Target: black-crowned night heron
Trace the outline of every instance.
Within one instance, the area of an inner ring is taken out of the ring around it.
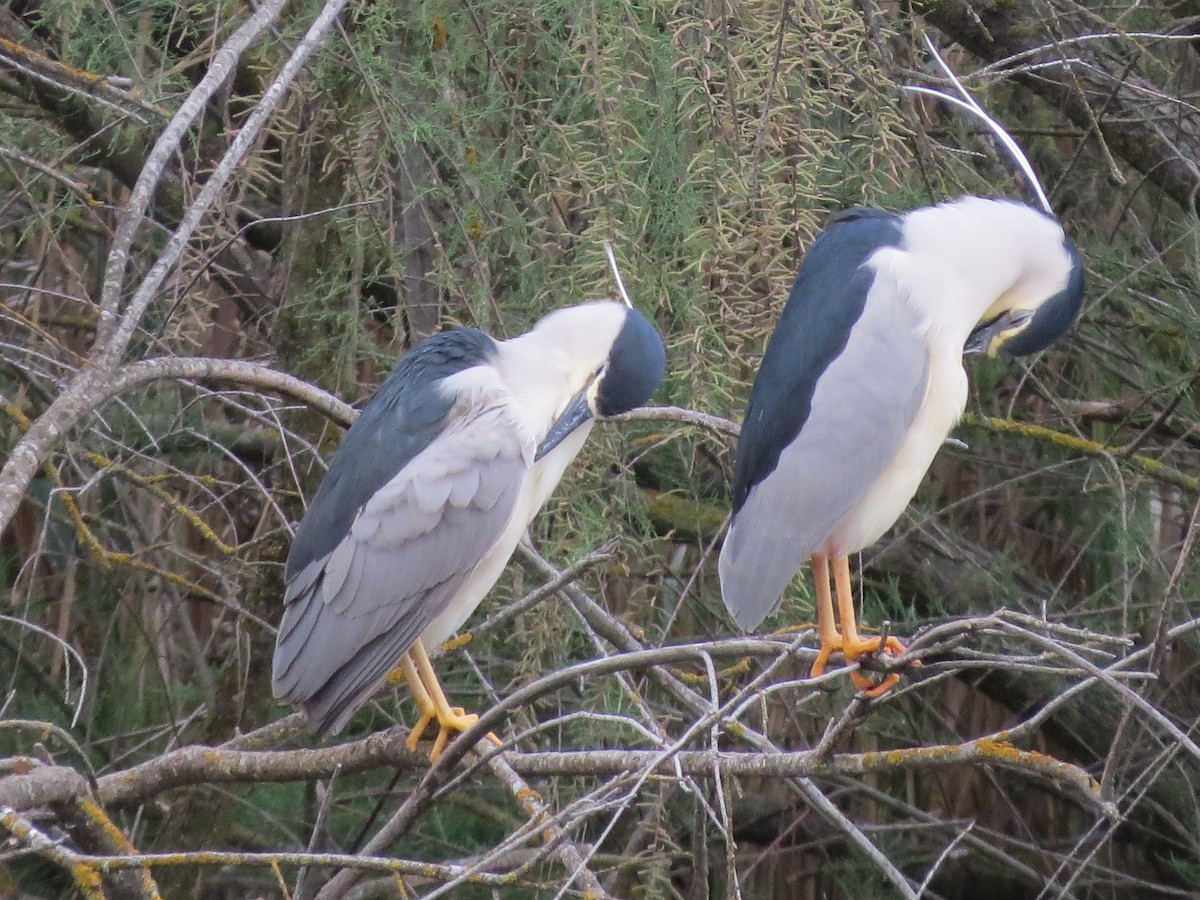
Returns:
[[[731,522],[718,567],[724,601],[738,624],[751,630],[778,606],[784,590],[806,557],[812,559],[820,647],[811,675],[823,673],[830,653],[841,650],[848,663],[878,649],[882,639],[858,635],[848,556],[875,542],[898,519],[965,406],[969,384],[962,363],[964,350],[1018,356],[1042,350],[1070,327],[1081,308],[1084,277],[1080,255],[1055,218],[1018,202],[966,197],[901,215],[861,208],[838,215],[811,245],[769,344],[752,390],[738,445]],[[851,673],[856,686],[878,696],[899,678],[894,673],[878,685],[856,670]],[[903,643],[889,636],[883,650],[894,655],[904,651]],[[832,567],[841,631],[835,621],[830,581]]]
[[[551,312],[521,337],[498,341],[470,327],[435,334],[410,350],[364,409],[343,440],[296,533],[286,567],[286,602],[274,656],[274,694],[302,708],[315,731],[336,733],[399,664],[413,692],[421,716],[407,742],[412,749],[432,721],[440,726],[431,757],[437,759],[452,733],[464,730],[477,718],[449,705],[425,650],[439,645],[460,628],[498,579],[525,530],[582,447],[595,418],[616,415],[641,405],[661,385],[665,362],[663,342],[655,327],[637,310],[614,301],[596,301]]]

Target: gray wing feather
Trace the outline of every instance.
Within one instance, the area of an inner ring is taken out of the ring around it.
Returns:
[[[438,478],[418,481],[413,484],[413,492],[420,511],[432,513],[441,511],[447,503],[453,483],[451,479],[445,476]]]
[[[366,502],[344,539],[326,556],[307,565],[288,583],[275,658],[275,695],[302,707],[313,725],[322,731],[339,729],[376,688],[429,623],[443,611],[467,576],[505,530],[516,506],[531,460],[532,448],[518,437],[501,407],[492,407],[451,425]]]
[[[480,480],[479,472],[473,468],[463,472],[453,481],[447,500],[450,505],[456,508],[462,508],[468,505],[478,492]]]
[[[855,324],[843,352],[829,364],[816,383],[811,412],[795,441],[782,451],[776,468],[751,490],[727,534],[720,561],[720,578],[725,602],[739,625],[751,630],[777,607],[783,592],[799,567],[821,545],[894,458],[924,399],[929,362],[917,319],[892,281],[877,277],[860,320]]]
[[[327,598],[353,595],[343,591],[360,542],[356,541],[342,541],[326,559],[323,574],[322,594]],[[289,592],[285,592],[285,602],[290,602]]]
[[[322,575],[325,558],[312,561],[304,567],[287,583],[287,591],[292,595],[296,596],[309,592],[313,585]]]
[[[481,476],[473,501],[475,505],[483,509],[490,509],[502,499],[504,484],[498,480],[486,481]]]

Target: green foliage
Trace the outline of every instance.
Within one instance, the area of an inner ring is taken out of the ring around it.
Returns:
[[[699,5],[648,0],[470,0],[351,3],[338,33],[316,56],[142,322],[136,353],[261,358],[358,403],[423,332],[458,323],[516,335],[552,308],[615,292],[601,243],[612,240],[634,302],[654,318],[668,342],[668,379],[655,400],[737,419],[800,258],[832,210],[864,203],[902,210],[961,193],[1018,194],[1010,165],[956,115],[901,99],[898,84],[918,77],[913,22],[850,0]],[[1088,262],[1088,307],[1077,330],[1053,350],[1025,363],[973,360],[970,412],[1033,423],[1102,447],[1092,454],[1027,435],[961,426],[969,450],[945,448],[906,518],[863,557],[863,620],[905,634],[947,618],[1004,606],[1108,634],[1146,633],[1195,618],[1200,575],[1175,563],[1194,497],[1130,463],[1139,454],[1192,478],[1200,468],[1195,373],[1200,370],[1200,230],[1149,186],[1114,184],[1112,151],[1062,129],[1062,114],[1016,81],[975,78],[970,84],[1027,147]],[[289,532],[339,435],[333,427],[244,391],[190,384],[127,392],[67,436],[0,548],[3,613],[58,635],[87,659],[91,680],[75,735],[95,769],[128,766],[190,741],[217,743],[286,713],[269,699],[270,653]],[[670,421],[600,426],[530,532],[541,553],[562,566],[619,534],[619,548],[577,583],[653,646],[729,634],[713,561],[728,502],[731,443]],[[6,154],[0,161],[0,395],[31,419],[46,409],[93,340],[99,283],[125,189],[103,158],[131,141],[107,127],[86,147],[5,70],[0,145],[46,165],[61,179]],[[45,0],[13,14],[47,55],[87,74],[132,78],[137,100],[162,112],[120,122],[148,146],[251,3]],[[977,838],[1048,874],[1094,824],[1065,800],[1023,792],[991,772],[880,777],[837,798],[857,820],[878,822],[889,856],[922,872],[940,855],[946,835],[913,823],[978,821]],[[1141,748],[1136,716],[1095,688],[1037,738],[1156,809],[1118,836],[1130,870],[1178,889],[1194,888],[1192,788],[1176,747]],[[655,775],[620,804],[602,778],[554,779],[541,786],[557,810],[612,802],[582,830],[605,864],[635,872],[627,896],[676,897],[704,848],[714,897],[726,886],[717,800]],[[992,669],[917,685],[910,698],[873,710],[839,750],[877,750],[959,740],[1011,725],[1067,686],[1038,652],[992,636],[968,639],[966,649],[1013,665],[1001,690]],[[306,846],[318,808],[310,787],[269,785],[174,791],[118,821],[143,851],[221,845],[251,849]],[[599,655],[606,645],[556,596],[437,661],[451,697],[480,709],[543,674]],[[191,197],[319,7],[301,2],[244,59],[170,168],[155,223],[138,231],[126,290],[149,265],[173,224],[167,196]],[[510,725],[537,749],[659,746],[612,717],[654,709],[669,740],[693,723],[650,679],[586,678],[513,713]],[[866,857],[805,831],[803,810],[764,845],[737,832],[750,897],[800,890],[859,897],[890,896]],[[393,850],[411,859],[453,860],[493,850],[522,825],[509,796],[477,772],[406,834]],[[0,621],[0,710],[68,727],[80,683],[63,699],[55,640]],[[827,695],[785,686],[746,715],[789,749],[811,748],[845,708],[849,690],[836,681]],[[417,773],[374,772],[341,779],[326,832],[340,846],[419,787]],[[1177,48],[1111,41],[1148,78],[1186,94]],[[1153,701],[1164,714],[1191,723],[1198,689],[1187,680],[1194,638],[1171,648],[1183,675]],[[407,691],[385,692],[348,726],[350,738],[414,716]],[[812,620],[812,583],[797,577],[768,629]],[[485,613],[515,602],[538,584],[514,564],[491,594]],[[25,730],[0,730],[3,753],[74,753]],[[512,897],[554,897],[559,864],[540,862]],[[1124,32],[1168,27],[1168,13],[1136,3],[1121,14]],[[718,660],[721,692],[748,682],[759,663]],[[68,888],[24,861],[11,871],[48,895]],[[201,895],[211,885],[193,873],[176,875],[168,895]],[[963,878],[1000,864],[970,845]],[[780,782],[738,779],[728,791],[771,794]],[[1103,756],[1119,720],[1128,754]],[[7,450],[24,425],[9,411],[1,440]],[[1165,836],[1158,844],[1129,836],[1149,822]],[[247,273],[263,281],[266,299],[249,297]],[[700,664],[677,670],[710,690]],[[248,226],[266,220],[279,232],[260,238]],[[491,896],[471,885],[453,896]]]

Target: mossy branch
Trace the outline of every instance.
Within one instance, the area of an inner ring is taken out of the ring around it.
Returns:
[[[465,867],[374,856],[328,853],[264,853],[221,851],[104,855],[77,852],[54,840],[30,821],[11,808],[0,807],[0,824],[20,844],[57,864],[71,874],[86,900],[106,900],[101,873],[135,870],[148,874],[152,868],[208,866],[262,866],[273,868],[283,865],[350,869],[406,875],[447,882],[457,880],[494,887],[511,886],[532,882],[516,873],[493,874],[470,870]],[[151,900],[162,900],[156,889],[146,895]]]
[[[977,427],[999,434],[1015,434],[1037,441],[1054,445],[1082,455],[1108,457],[1124,463],[1156,480],[1174,485],[1190,492],[1200,492],[1200,478],[1186,474],[1144,454],[1134,453],[1124,453],[1118,448],[1044,426],[1003,418],[967,413],[962,417],[961,424],[971,427]]]
[[[935,768],[958,765],[994,765],[1043,780],[1109,817],[1116,815],[1116,808],[1101,795],[1099,783],[1081,768],[1039,752],[1020,749],[1005,741],[1002,734],[956,744],[918,747],[876,752],[836,754],[826,757],[813,750],[770,754],[743,752],[685,751],[665,758],[660,752],[645,750],[612,750],[524,753],[509,755],[513,768],[527,776],[586,776],[609,777],[649,771],[666,776],[682,774],[704,776],[778,777],[848,775]]]

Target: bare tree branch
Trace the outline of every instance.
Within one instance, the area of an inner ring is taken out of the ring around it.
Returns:
[[[996,0],[918,0],[912,5],[926,20],[981,59],[993,64],[1020,55],[1023,63],[1012,78],[1036,92],[1085,130],[1099,129],[1099,136],[1117,155],[1174,199],[1185,210],[1193,210],[1200,179],[1200,123],[1157,85],[1130,71],[1129,63],[1092,44],[1072,44],[1073,61],[1063,60],[1055,44],[1060,39],[1073,39],[1092,32],[1112,32],[1111,27],[1071,0],[1049,0],[1035,7]]]
[[[192,91],[173,124],[162,136],[127,204],[125,214],[108,257],[101,300],[101,323],[91,359],[16,445],[0,473],[0,531],[9,523],[34,473],[57,440],[99,404],[106,394],[106,386],[143,314],[202,217],[210,207],[236,165],[312,52],[322,43],[346,0],[332,0],[326,3],[229,148],[223,160],[184,215],[182,222],[122,313],[118,309],[129,249],[169,154],[177,147],[187,125],[199,112],[205,100],[225,78],[234,61],[267,25],[284,0],[271,0],[231,37],[221,66]]]
[[[521,884],[523,879],[511,873],[496,875],[478,872],[468,872],[462,867],[392,858],[318,853],[250,853],[209,850],[194,852],[111,855],[100,855],[75,852],[52,839],[27,819],[8,808],[0,807],[0,824],[21,844],[53,861],[73,875],[80,890],[88,900],[104,900],[100,873],[184,866],[263,866],[275,868],[281,865],[317,867],[347,867],[369,872],[383,872],[449,881],[460,878],[470,883],[496,887]],[[156,891],[148,895],[155,900],[162,900]]]
[[[123,351],[124,343],[114,338],[125,275],[134,238],[152,202],[155,190],[171,157],[177,152],[184,136],[211,97],[228,78],[239,58],[279,14],[286,0],[270,0],[261,5],[234,33],[214,55],[204,76],[188,95],[168,124],[159,134],[123,207],[108,255],[101,286],[95,362],[112,365]],[[166,264],[157,280],[148,280],[139,287],[139,292],[153,293],[178,254],[167,249],[159,259]],[[207,210],[209,203],[194,202],[188,210],[196,219]],[[182,244],[189,237],[194,225],[176,231],[174,244]],[[206,185],[219,190],[228,174],[215,173]],[[148,300],[135,301],[133,305],[135,322]]]

